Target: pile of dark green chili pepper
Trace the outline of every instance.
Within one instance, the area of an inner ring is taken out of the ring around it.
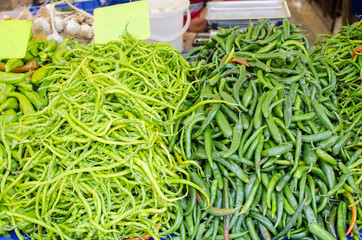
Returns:
[[[201,188],[189,180],[188,167],[196,162],[176,162],[174,158],[168,151],[167,147],[175,135],[174,124],[169,121],[177,112],[186,110],[183,102],[191,85],[188,76],[190,65],[177,50],[168,44],[149,44],[126,35],[121,40],[102,44],[81,45],[70,41],[70,49],[66,48],[70,39],[63,42],[57,59],[44,67],[48,71],[38,84],[45,86],[48,105],[38,112],[20,115],[19,121],[1,122],[0,164],[0,236],[13,229],[21,240],[21,231],[33,239],[137,239],[159,238],[177,230],[182,219],[182,208],[178,199],[184,198],[187,193],[186,186],[192,186],[202,192]]]
[[[196,92],[190,93],[188,100],[189,108],[187,113],[176,116],[180,137],[176,144],[175,155],[186,160],[196,159],[204,172],[192,171],[191,180],[202,188],[210,198],[210,206],[205,199],[196,189],[190,189],[190,193],[184,203],[184,218],[180,227],[180,239],[265,239],[346,239],[346,235],[353,235],[357,240],[362,223],[361,182],[361,115],[361,67],[362,57],[358,52],[358,47],[362,45],[362,22],[343,28],[337,36],[322,36],[320,45],[310,47],[305,37],[297,27],[284,20],[281,26],[275,27],[263,19],[256,24],[251,23],[244,32],[234,28],[228,30],[222,29],[202,46],[194,49],[187,56],[198,69],[193,72]],[[226,102],[209,103],[210,100]]]

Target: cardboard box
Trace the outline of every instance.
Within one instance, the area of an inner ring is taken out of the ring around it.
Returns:
[[[15,8],[21,6],[19,7],[24,7],[32,5],[33,0],[0,0],[0,11],[9,11],[15,9]]]
[[[32,5],[33,1],[31,0],[10,0],[12,1],[12,5],[13,9],[20,6],[20,7],[24,7]]]
[[[14,0],[1,0],[0,3],[0,11],[8,11],[13,9],[12,1]]]

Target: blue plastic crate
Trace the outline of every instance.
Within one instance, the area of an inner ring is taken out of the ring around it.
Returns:
[[[113,5],[127,3],[136,1],[138,0],[111,0],[109,4],[109,5]]]
[[[105,6],[111,0],[106,1],[105,5],[104,3],[103,5],[100,0],[87,0],[85,1],[76,1],[72,2],[73,5],[91,14],[93,14],[94,9],[96,8]],[[32,6],[29,8],[30,12],[32,12],[34,16],[42,6],[44,6],[50,2],[50,0],[47,0],[44,4],[37,6]],[[60,9],[70,8],[68,4],[64,3],[60,4],[55,4],[55,8],[59,10]]]
[[[8,233],[11,235],[11,238],[2,236],[0,236],[0,240],[14,240],[18,239],[14,231],[12,231]]]
[[[91,14],[93,14],[94,9],[101,7],[119,4],[131,2],[131,0],[108,0],[104,1],[98,0],[87,0],[83,1],[76,1],[72,2],[73,5]],[[44,4],[37,6],[32,6],[28,9],[32,12],[34,16],[42,6],[44,6],[50,2],[50,0],[47,0]],[[70,8],[68,4],[64,3],[60,4],[55,4],[55,8],[59,10],[60,9]]]
[[[15,231],[10,231],[12,232],[9,232],[11,236],[11,238],[0,236],[0,240],[18,240],[18,239],[15,233],[13,232]],[[171,237],[167,236],[161,239],[165,240],[169,240],[169,238]],[[260,239],[263,240],[263,239],[260,233],[258,234]],[[349,236],[347,236],[347,238],[348,240],[352,240],[353,239]],[[148,240],[153,240],[153,238],[152,238]],[[31,240],[27,238],[27,239],[24,240]],[[360,232],[362,235],[362,230]],[[172,237],[176,235],[171,235]],[[360,236],[359,239],[361,239],[362,240]],[[288,239],[283,239],[286,240]]]
[[[0,240],[18,240],[18,238],[15,233],[16,232],[12,231],[8,233],[11,235],[11,238],[2,236],[0,236]],[[170,236],[166,236],[161,239],[163,240],[169,240]],[[25,240],[30,240],[29,238],[25,238]],[[171,237],[175,236],[176,235],[172,234]],[[151,240],[153,240],[153,238],[148,239]]]

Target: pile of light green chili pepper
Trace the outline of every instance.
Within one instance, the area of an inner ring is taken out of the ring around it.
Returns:
[[[179,200],[187,194],[186,186],[192,186],[202,192],[202,188],[191,182],[187,168],[196,162],[176,162],[168,150],[169,144],[176,135],[173,122],[169,121],[177,112],[187,110],[183,102],[192,86],[188,79],[189,63],[170,44],[149,44],[126,35],[118,41],[100,44],[81,45],[70,41],[70,50],[64,47],[69,41],[64,42],[57,59],[47,66],[48,71],[38,84],[46,86],[49,105],[38,112],[21,116],[18,121],[0,124],[1,135],[0,152],[0,236],[13,229],[21,240],[21,231],[34,239],[136,239],[160,238],[177,230],[181,223],[183,211]]]
[[[267,20],[260,20],[256,24],[252,23],[243,32],[236,28],[222,29],[202,46],[194,49],[187,56],[195,66],[202,64],[193,74],[197,91],[189,95],[187,102],[189,110],[176,116],[181,135],[175,145],[181,153],[179,157],[185,160],[195,159],[204,171],[200,173],[195,170],[191,174],[192,181],[202,188],[210,199],[210,206],[206,202],[206,198],[195,189],[190,188],[190,193],[184,203],[184,216],[180,229],[179,239],[261,239],[321,239],[325,240],[346,239],[346,235],[353,235],[357,240],[362,222],[361,184],[362,178],[360,166],[362,162],[360,147],[361,143],[361,65],[362,57],[359,53],[351,54],[356,46],[361,46],[360,23],[342,29],[340,34],[323,41],[320,45],[310,47],[302,31],[285,19],[280,27],[269,25]]]

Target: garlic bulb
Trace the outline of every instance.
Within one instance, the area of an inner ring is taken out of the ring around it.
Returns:
[[[43,17],[38,17],[40,18],[36,18],[33,20],[32,29],[34,33],[42,33],[46,35],[50,34],[52,32],[51,29],[49,22]]]
[[[69,35],[73,36],[78,35],[76,34],[80,31],[80,27],[79,23],[78,23],[73,19],[69,19],[71,20],[67,21],[66,27],[66,31]]]
[[[58,33],[62,31],[64,27],[64,22],[62,18],[58,16],[54,18],[54,21],[55,29]]]
[[[94,35],[93,28],[87,24],[86,23],[82,23],[80,27],[79,36],[87,39],[92,39],[93,35]]]

